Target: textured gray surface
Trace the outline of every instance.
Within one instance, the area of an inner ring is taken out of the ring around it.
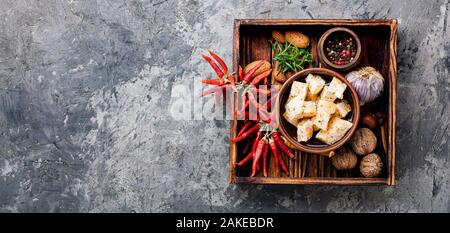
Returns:
[[[230,1],[220,0],[198,1],[75,1],[49,1],[2,0],[0,4],[0,160],[0,212],[100,212],[104,211],[123,212],[231,211],[250,212],[276,211],[283,212],[429,212],[450,211],[450,152],[448,139],[450,135],[449,22],[449,0],[429,1],[293,1]],[[399,21],[398,55],[398,185],[394,187],[241,186],[228,184],[228,122],[216,120],[175,120],[170,113],[176,97],[200,87],[193,87],[193,80],[212,75],[210,68],[197,55],[211,47],[231,63],[233,18],[395,18]]]

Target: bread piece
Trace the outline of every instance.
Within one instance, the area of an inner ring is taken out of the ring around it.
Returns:
[[[336,113],[335,113],[338,117],[343,118],[352,110],[350,105],[347,100],[338,100],[340,101],[336,102]]]
[[[316,127],[318,126],[314,124],[315,118],[317,117],[314,117],[310,119],[313,121],[313,131],[315,132],[320,130],[320,128]]]
[[[294,125],[296,125],[298,122],[303,116],[303,104],[302,96],[296,96],[286,104],[285,109],[286,107],[285,113],[286,113],[285,117],[287,120],[289,122]]]
[[[294,97],[295,97],[299,96],[302,101],[305,100],[307,94],[308,88],[308,84],[302,82],[296,81],[295,80],[292,84],[291,90],[290,93],[289,98]],[[289,102],[289,99],[288,100]]]
[[[298,124],[298,120],[291,119],[289,115],[288,115],[286,111],[283,115],[283,116],[286,120],[287,121],[291,124],[295,126],[299,125]]]
[[[325,86],[325,82],[320,76],[316,75],[309,74],[306,78],[306,83],[307,81],[309,91],[311,95],[318,95],[324,86]]]
[[[330,121],[329,125],[327,130],[321,130],[317,133],[316,138],[325,143],[329,145],[333,144],[340,140],[352,126],[354,124],[350,122],[339,118],[340,117],[333,117]]]
[[[297,140],[300,142],[305,142],[309,140],[312,137],[313,133],[313,121],[310,119],[304,119],[300,121],[299,122],[297,126]]]
[[[332,81],[330,82],[328,90],[334,93],[335,96],[339,99],[343,99],[344,92],[346,89],[347,85],[338,79],[339,78],[333,77]]]
[[[323,110],[319,110],[318,108],[318,110],[315,117],[313,117],[313,123],[317,130],[318,129],[323,130],[327,130],[329,121],[330,121],[331,115],[327,112]]]
[[[318,111],[323,111],[331,115],[331,114],[335,113],[336,109],[336,104],[332,102],[324,100],[319,100],[317,103],[317,107]]]
[[[316,108],[316,102],[314,101],[304,101],[303,104],[303,111],[302,116],[303,118],[307,118],[315,116],[316,114],[317,109]]]
[[[311,94],[311,93],[308,89],[308,92],[305,100],[310,101],[315,101],[319,99],[319,95],[317,94],[315,95]]]
[[[319,98],[320,100],[324,100],[332,102],[334,102],[336,99],[337,98],[333,91],[332,92],[329,88],[329,86],[324,86]]]

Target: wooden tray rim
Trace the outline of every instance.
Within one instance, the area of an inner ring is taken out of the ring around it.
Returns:
[[[230,168],[229,183],[234,184],[288,184],[311,185],[361,185],[374,184],[395,185],[396,128],[396,111],[397,89],[397,19],[235,19],[233,31],[233,70],[237,70],[239,65],[239,38],[241,25],[281,26],[302,25],[346,26],[390,26],[389,51],[390,55],[389,59],[389,87],[388,136],[388,158],[387,162],[388,178],[334,178],[318,177],[296,178],[256,177],[237,177],[235,164],[237,155],[237,148],[235,143],[230,143]],[[237,121],[235,116],[230,129],[230,139],[236,136]],[[237,106],[237,99],[234,97],[234,106]]]

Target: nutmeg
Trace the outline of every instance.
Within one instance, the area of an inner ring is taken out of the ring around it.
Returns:
[[[350,170],[354,168],[356,166],[357,162],[357,157],[353,151],[345,146],[343,146],[336,150],[336,154],[332,157],[332,165],[338,170]]]
[[[372,129],[375,129],[377,125],[377,120],[376,116],[371,113],[367,112],[362,115],[361,120],[360,120],[362,125],[366,126]]]
[[[284,34],[281,31],[275,30],[272,31],[272,36],[273,38],[281,43],[284,43],[285,42],[285,38]]]
[[[291,44],[299,48],[306,48],[309,46],[310,42],[309,38],[305,35],[299,32],[295,31],[288,31],[286,32],[285,33],[285,40],[289,42]]]
[[[360,163],[360,171],[363,176],[368,178],[372,178],[377,177],[381,174],[383,165],[381,158],[375,153],[371,153],[363,157]]]
[[[370,129],[366,128],[360,128],[356,130],[354,134],[350,140],[350,144],[354,152],[359,155],[366,155],[374,151],[376,147],[377,143],[377,139],[375,135]]]

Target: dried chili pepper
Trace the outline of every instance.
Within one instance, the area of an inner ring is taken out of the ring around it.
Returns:
[[[295,159],[295,157],[290,150],[285,144],[284,142],[276,131],[273,131],[272,134],[272,136],[274,140],[277,145],[284,153],[290,157],[290,158]]]
[[[270,69],[260,74],[255,77],[254,78],[251,83],[251,84],[256,85],[262,80],[268,76],[269,76],[272,71],[272,69]]]
[[[265,89],[257,88],[255,89],[256,93],[267,95],[268,95],[272,92],[271,91],[270,89]]]
[[[244,109],[247,109],[249,105],[249,102],[247,98],[245,101],[245,104],[242,108],[238,114],[239,117],[243,117],[247,115],[244,113],[248,113],[244,111],[246,110]],[[246,118],[245,118],[243,119],[248,119]]]
[[[256,71],[258,69],[266,62],[263,60],[261,60],[258,64],[248,71],[244,76],[242,81],[244,84],[248,84],[251,80],[253,75]]]
[[[267,143],[265,144],[267,145],[265,145],[262,157],[263,157],[263,171],[264,177],[267,177],[267,158],[269,147]]]
[[[225,80],[222,78],[214,78],[216,79],[211,79],[201,80],[202,83],[212,85],[218,85],[220,86],[226,84]]]
[[[277,147],[275,142],[272,137],[269,141],[269,145],[274,159],[275,167],[276,171],[278,175],[280,174],[279,165],[278,156],[278,152]]]
[[[253,156],[257,148],[258,143],[262,135],[262,131],[258,131],[258,132],[255,139],[254,138],[254,142],[252,148]]]
[[[251,135],[246,141],[245,148],[244,146],[243,153],[245,153],[250,152],[252,147],[253,147],[253,143],[255,139],[256,135],[255,136]]]
[[[235,143],[241,141],[246,138],[250,135],[256,132],[260,129],[260,125],[258,124],[257,124],[251,128],[247,131],[243,133],[239,136],[235,138],[231,139],[231,141]]]
[[[265,139],[264,138],[260,140],[259,139],[256,150],[253,157],[252,172],[251,177],[255,176],[257,172],[258,168],[257,169],[259,160],[260,159],[262,154],[265,149],[265,147],[267,144]]]
[[[267,116],[269,115],[269,114],[265,108],[266,107],[262,106],[259,102],[257,102],[252,92],[248,92],[248,97],[250,104],[254,105],[254,107],[262,112]]]
[[[271,109],[273,101],[274,103],[278,95],[278,93],[273,95],[272,95],[270,99],[266,102],[264,106],[267,110]]]
[[[241,82],[243,79],[243,69],[240,65],[239,67],[238,72],[238,77]]]
[[[230,85],[224,85],[220,86],[216,86],[202,91],[202,92],[201,96],[205,96],[216,92],[217,91],[222,91],[226,90],[229,86]]]
[[[245,132],[246,129],[251,126],[252,122],[251,121],[247,121],[243,126],[237,135],[238,136],[239,136],[244,132]]]
[[[217,65],[209,56],[202,54],[200,55],[210,64],[213,69],[217,74],[221,79],[224,75],[224,74]]]
[[[210,54],[219,64],[223,69],[224,73],[227,74],[228,72],[228,68],[223,60],[217,55],[210,50],[208,50]]]
[[[253,158],[253,154],[251,151],[244,159],[237,163],[236,162],[237,167],[238,165],[239,167],[244,165]]]

